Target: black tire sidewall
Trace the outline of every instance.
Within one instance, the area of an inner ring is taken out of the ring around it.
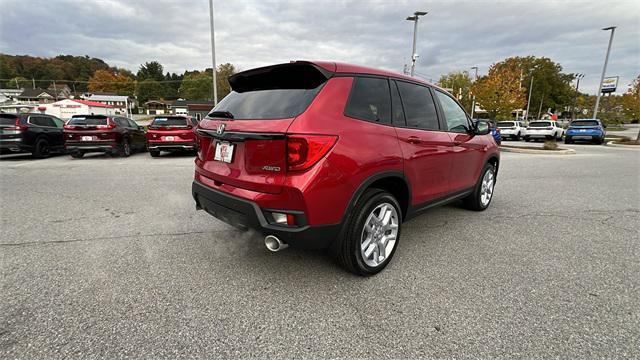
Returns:
[[[398,201],[390,193],[380,190],[380,191],[364,200],[364,204],[357,207],[355,215],[351,223],[347,234],[349,242],[348,250],[356,266],[359,273],[363,275],[373,275],[383,270],[389,263],[393,257],[398,247],[401,234],[402,213]],[[370,267],[364,261],[360,250],[361,236],[365,222],[370,213],[379,205],[386,202],[393,205],[399,217],[399,223],[398,232],[395,245],[392,251],[382,264],[376,267]]]
[[[49,146],[46,140],[42,139],[38,139],[40,140],[37,140],[33,154],[34,158],[44,158],[48,156],[49,156],[50,150]],[[43,153],[43,149],[49,149],[49,152],[45,153]]]
[[[495,190],[495,178],[496,180],[495,168],[491,163],[486,163],[481,172],[480,176],[476,185],[473,192],[471,202],[472,200],[471,206],[474,210],[481,211],[486,210],[490,205],[493,199],[493,192],[489,201],[486,206],[483,206],[480,197],[481,197],[482,185],[483,180],[486,173],[490,168],[494,172],[494,183],[493,185]]]

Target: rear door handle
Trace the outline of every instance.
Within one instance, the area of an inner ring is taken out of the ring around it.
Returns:
[[[421,139],[419,137],[413,136],[409,136],[407,140],[408,142],[413,144],[417,144],[421,142]]]

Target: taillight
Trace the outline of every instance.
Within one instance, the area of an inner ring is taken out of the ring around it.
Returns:
[[[64,129],[71,130],[75,129],[76,127],[77,126],[65,124],[64,127]]]
[[[23,124],[20,122],[20,118],[16,118],[15,126],[15,130],[19,132],[23,132],[27,130],[27,126]]]
[[[338,137],[329,135],[294,135],[287,137],[287,169],[290,171],[300,171],[308,169],[324,157],[337,141]]]

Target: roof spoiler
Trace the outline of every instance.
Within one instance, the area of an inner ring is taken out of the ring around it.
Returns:
[[[229,77],[229,84],[233,90],[240,93],[251,91],[277,89],[313,89],[326,82],[334,73],[310,62],[304,61],[297,61],[289,63],[273,65],[264,67],[247,70],[233,75]]]

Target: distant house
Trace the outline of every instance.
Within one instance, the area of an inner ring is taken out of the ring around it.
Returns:
[[[119,113],[126,114],[127,112],[127,108],[132,109],[135,105],[135,100],[127,96],[121,95],[112,95],[96,94],[92,94],[84,99],[87,100],[102,103],[102,104],[111,106],[118,110]]]
[[[72,92],[72,91],[67,84],[56,84],[55,87],[53,83],[46,89],[51,91],[60,98],[70,98],[73,93]]]
[[[50,90],[46,90],[38,88],[33,89],[25,89],[21,94],[17,96],[17,100],[22,103],[29,104],[43,104],[52,103],[59,100],[65,99],[67,97],[62,94],[56,94],[56,92]]]
[[[18,96],[23,93],[25,89],[21,88],[19,89],[0,89],[0,96],[4,96],[6,98],[10,100],[16,100]]]
[[[112,106],[93,101],[78,99],[66,99],[49,104],[45,104],[38,107],[38,110],[43,111],[44,113],[56,116],[62,119],[68,119],[75,115],[85,115],[89,114],[100,115],[112,115],[117,114],[118,109],[117,109]]]
[[[200,120],[206,116],[214,106],[213,102],[205,101],[191,101],[180,99],[173,102],[173,114],[180,115],[188,115]]]
[[[156,115],[171,114],[172,104],[173,106],[173,101],[155,100],[150,100],[144,103],[145,109],[145,113],[149,115]]]

